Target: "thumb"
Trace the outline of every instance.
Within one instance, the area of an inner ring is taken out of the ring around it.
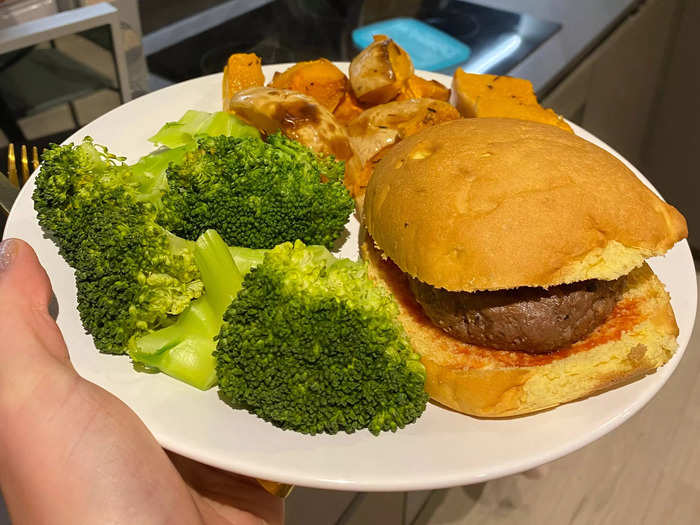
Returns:
[[[48,307],[53,295],[50,282],[33,249],[24,241],[17,239],[4,239],[0,245],[0,362],[9,367],[11,359],[19,357],[20,352],[36,358],[38,353],[45,353],[63,361],[68,361],[68,354],[61,334],[55,322],[49,313]]]
[[[11,238],[3,240],[0,244],[0,297],[4,305],[9,301],[13,301],[15,305],[36,309],[48,309],[48,305],[52,295],[51,285],[45,270],[42,268],[34,251],[27,243],[21,240]]]

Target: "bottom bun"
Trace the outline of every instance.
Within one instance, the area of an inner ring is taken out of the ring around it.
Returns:
[[[432,324],[413,297],[408,286],[408,278],[390,261],[382,258],[370,239],[362,243],[361,256],[368,261],[370,277],[386,286],[398,301],[400,308],[400,318],[416,351],[420,354],[427,371],[426,390],[433,400],[460,412],[481,417],[502,417],[519,415],[546,409],[628,383],[654,371],[669,360],[677,347],[678,329],[665,287],[646,264],[632,271],[627,277],[621,297],[607,321],[586,338],[568,347],[546,354],[527,354],[522,352],[488,349],[459,341]]]

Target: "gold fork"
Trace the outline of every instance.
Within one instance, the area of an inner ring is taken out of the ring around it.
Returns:
[[[32,169],[30,172],[29,165],[28,151],[26,145],[21,145],[20,169],[19,173],[21,173],[21,183],[19,177],[14,144],[10,143],[8,147],[8,170],[7,177],[14,186],[19,188],[28,180],[30,173],[39,167],[39,158],[37,146],[32,147]]]
[[[27,152],[27,145],[21,146],[21,157],[19,165],[19,172],[22,178],[21,183],[19,176],[14,144],[9,144],[8,149],[7,177],[0,170],[0,208],[7,216],[18,194],[18,189],[28,180],[30,173],[30,163]],[[37,147],[32,147],[32,166],[34,170],[39,167],[39,157]]]
[[[28,152],[26,144],[21,146],[20,167],[18,172],[14,144],[10,143],[8,149],[8,164],[7,177],[12,185],[17,188],[27,182],[30,174]],[[257,479],[258,483],[269,493],[282,498],[286,498],[295,486],[261,479]],[[35,145],[32,149],[31,171],[36,170],[39,166],[39,159],[37,147]],[[19,176],[20,172],[22,180],[20,185]]]
[[[265,480],[266,479],[257,478],[257,482],[269,493],[280,498],[285,499],[292,491],[295,485],[292,485]]]

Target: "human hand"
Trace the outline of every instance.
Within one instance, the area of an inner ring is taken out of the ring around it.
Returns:
[[[22,240],[4,240],[0,247],[0,486],[14,524],[37,524],[122,523],[131,525],[144,523],[211,524],[281,524],[283,520],[283,501],[265,492],[254,480],[221,471],[173,454],[168,456],[133,411],[111,394],[80,377],[73,368],[62,336],[48,308],[52,295],[50,282],[32,249]]]

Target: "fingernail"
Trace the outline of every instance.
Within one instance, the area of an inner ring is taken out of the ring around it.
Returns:
[[[17,252],[19,245],[15,239],[4,239],[0,244],[0,272],[5,271],[11,264]]]

